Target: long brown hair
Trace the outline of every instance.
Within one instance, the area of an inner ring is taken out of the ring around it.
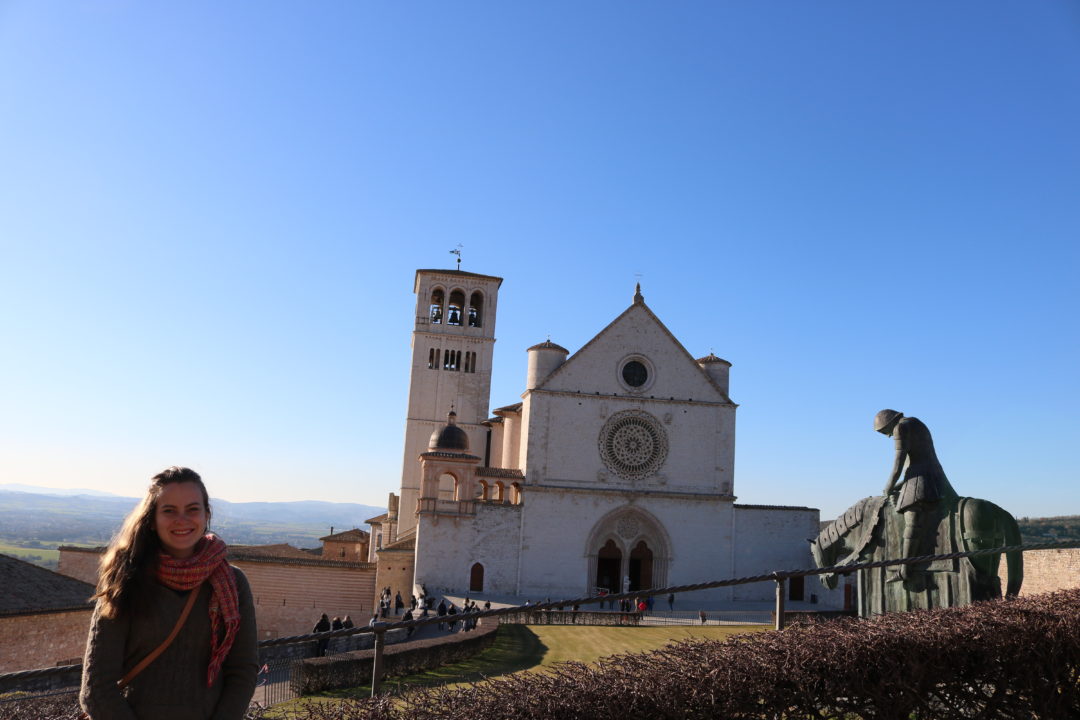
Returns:
[[[189,468],[172,466],[154,476],[143,499],[128,515],[107,549],[101,563],[95,598],[100,600],[102,615],[113,618],[130,613],[140,605],[139,601],[153,581],[156,571],[161,542],[154,528],[154,521],[158,499],[165,487],[172,484],[188,482],[195,483],[201,491],[208,522],[210,517],[210,508],[208,494],[199,474]]]

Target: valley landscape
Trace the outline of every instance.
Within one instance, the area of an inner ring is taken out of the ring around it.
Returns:
[[[2,485],[0,489],[0,553],[14,556],[44,567],[56,569],[59,545],[94,547],[107,544],[128,512],[136,505],[138,499],[102,494],[52,494],[62,492],[28,486]],[[385,512],[385,508],[354,503],[333,503],[320,501],[235,503],[212,498],[213,519],[210,527],[230,544],[245,545],[286,543],[299,548],[318,547],[320,537],[352,528],[366,529],[365,520]],[[77,493],[86,493],[90,491],[67,491]]]

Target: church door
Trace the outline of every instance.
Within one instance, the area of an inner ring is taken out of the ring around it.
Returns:
[[[483,592],[484,576],[484,566],[480,563],[476,563],[471,567],[470,578],[470,592]]]
[[[644,540],[641,540],[632,550],[629,557],[629,566],[630,590],[634,591],[652,588],[653,553]]]
[[[596,589],[605,589],[613,593],[621,591],[619,577],[621,567],[622,553],[613,541],[609,539],[605,545],[599,551],[597,557],[597,570],[594,584]]]

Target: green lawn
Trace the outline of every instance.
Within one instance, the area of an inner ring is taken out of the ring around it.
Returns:
[[[26,548],[11,544],[0,543],[0,553],[18,558],[26,561],[55,569],[58,563],[59,551],[54,548]]]
[[[83,547],[94,547],[95,545],[89,543],[42,541],[40,544],[44,547],[25,547],[10,539],[0,540],[0,554],[16,557],[25,561],[55,570],[58,565],[59,553],[58,546],[62,544]]]
[[[643,627],[502,625],[499,630],[494,645],[468,661],[447,665],[435,670],[402,678],[388,678],[383,684],[387,692],[399,692],[426,686],[465,684],[520,671],[537,671],[557,663],[572,660],[589,663],[610,655],[655,650],[672,642],[693,638],[722,639],[735,634],[768,630],[766,626],[675,626]],[[345,698],[369,697],[370,685],[309,696],[275,707],[281,711],[310,703],[331,704]]]

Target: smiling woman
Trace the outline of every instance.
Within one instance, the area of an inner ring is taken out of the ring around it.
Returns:
[[[257,667],[255,616],[251,592],[243,572],[227,564],[225,542],[206,531],[211,512],[208,494],[199,474],[187,468],[171,467],[154,477],[141,503],[128,515],[103,559],[96,596],[97,602],[87,644],[80,701],[89,718],[134,718],[138,720],[241,720],[254,690]]]

